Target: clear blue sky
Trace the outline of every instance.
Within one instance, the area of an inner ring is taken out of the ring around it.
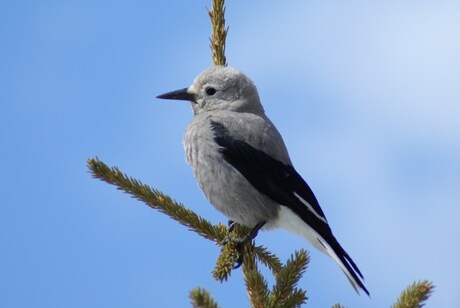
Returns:
[[[188,307],[188,291],[197,286],[208,288],[223,307],[243,307],[248,306],[240,272],[223,284],[213,281],[210,274],[219,248],[110,186],[91,178],[84,163],[93,155],[177,199],[214,222],[226,220],[206,202],[185,161],[181,142],[183,131],[193,114],[187,103],[156,100],[155,95],[189,85],[197,73],[211,64],[208,47],[209,23],[205,9],[209,1],[0,1],[0,166],[2,171],[0,202],[0,307]],[[426,307],[460,307],[460,253],[458,221],[460,214],[460,1],[292,1],[275,2],[238,0],[227,2],[227,22],[230,28],[227,50],[228,63],[244,71],[255,81],[267,112],[284,136],[294,164],[314,190],[338,239],[360,266],[373,299],[356,295],[333,260],[311,249],[311,263],[299,286],[308,290],[310,307],[328,307],[337,302],[354,307],[388,307],[405,287],[417,279],[432,279],[437,289]],[[283,231],[263,232],[256,240],[286,260],[295,249],[312,247],[300,238]]]

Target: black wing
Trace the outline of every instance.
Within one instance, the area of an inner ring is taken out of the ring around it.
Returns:
[[[221,151],[225,160],[235,168],[258,190],[280,204],[288,207],[303,219],[307,223],[313,227],[317,224],[319,229],[324,228],[329,229],[326,218],[314,194],[308,185],[296,171],[292,166],[284,164],[264,152],[253,147],[246,142],[237,139],[231,136],[222,124],[212,121],[212,127],[215,134],[214,139],[217,144],[222,147]]]
[[[364,291],[369,294],[367,290],[354,272],[358,273],[361,278],[363,277],[355,263],[334,237],[323,212],[314,194],[308,185],[296,171],[292,166],[283,163],[273,158],[266,153],[253,147],[245,141],[239,140],[230,135],[227,129],[220,123],[212,121],[211,126],[214,132],[214,140],[221,148],[221,152],[225,160],[241,173],[257,190],[266,195],[279,204],[287,207],[295,213],[308,225],[313,229],[329,244]]]

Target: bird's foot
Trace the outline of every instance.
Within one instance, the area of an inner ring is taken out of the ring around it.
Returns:
[[[241,238],[237,238],[229,235],[226,236],[222,242],[222,245],[226,245],[229,242],[235,244],[237,253],[238,253],[238,257],[232,269],[237,269],[242,265],[243,259],[243,251],[244,245],[252,241],[257,235],[260,229],[265,225],[266,221],[262,221],[256,224],[256,225],[248,234]],[[233,230],[236,225],[236,222],[229,220],[229,233]]]

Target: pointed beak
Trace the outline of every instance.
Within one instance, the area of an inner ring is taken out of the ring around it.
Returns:
[[[194,93],[189,92],[188,88],[184,88],[182,89],[181,89],[165,93],[157,96],[157,98],[162,99],[182,100],[185,100],[194,102],[196,98]]]

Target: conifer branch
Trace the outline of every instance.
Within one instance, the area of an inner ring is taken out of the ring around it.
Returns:
[[[308,298],[306,295],[306,291],[295,287],[289,297],[284,300],[280,305],[272,306],[272,308],[277,308],[281,307],[286,308],[300,307],[304,304],[305,304]]]
[[[191,300],[192,307],[197,308],[217,308],[219,307],[217,303],[213,299],[208,291],[202,288],[197,287],[191,290],[189,296]]]
[[[333,305],[332,308],[347,308],[347,307],[338,303],[337,303]]]
[[[275,275],[281,270],[282,266],[281,262],[276,255],[268,251],[265,247],[261,246],[255,246],[254,248],[254,252],[257,259],[258,260],[263,264],[270,269],[273,274],[274,275]]]
[[[257,265],[256,260],[255,262],[254,246],[253,242],[244,245],[244,252],[242,270],[247,292],[249,298],[250,304],[252,308],[264,308],[268,306],[268,301],[269,293],[268,286],[266,281],[260,272]]]
[[[426,301],[429,297],[433,291],[434,285],[430,282],[426,280],[415,282],[404,290],[403,291],[400,296],[396,303],[391,306],[391,308],[416,308],[423,307]]]
[[[296,251],[287,262],[275,276],[276,282],[272,289],[270,300],[271,307],[297,307],[304,303],[307,299],[305,291],[296,288],[296,285],[306,269],[309,259],[308,253],[302,249],[300,251]]]
[[[214,225],[197,214],[158,190],[152,188],[135,179],[128,176],[122,172],[116,167],[109,167],[97,158],[89,158],[87,164],[93,177],[97,178],[115,186],[138,200],[142,201],[150,207],[159,211],[169,216],[191,230],[196,232],[205,238],[221,244],[228,233],[228,227],[221,223]],[[236,261],[239,256],[236,245],[230,241],[222,246],[221,254],[218,258],[213,274],[214,278],[221,281],[226,280],[230,274]],[[255,250],[256,257],[273,270],[277,269],[281,266],[279,260],[262,246],[258,246]],[[242,238],[251,229],[240,226],[236,226],[231,235],[236,238]]]
[[[213,277],[217,280],[221,281],[227,280],[231,273],[234,267],[236,260],[240,257],[239,255],[237,246],[233,242],[229,242],[221,246],[221,251],[213,271]],[[280,260],[272,253],[268,251],[265,247],[261,246],[254,246],[252,251],[256,259],[271,270],[274,275],[279,271],[282,267]],[[245,233],[238,233],[237,238],[242,238]]]
[[[231,241],[221,246],[221,251],[215,265],[214,269],[212,273],[213,277],[221,282],[227,280],[231,273],[234,268],[235,263],[239,257],[238,247],[235,243]]]
[[[145,203],[150,207],[158,210],[176,220],[183,225],[196,232],[205,238],[217,242],[221,242],[227,234],[227,227],[222,224],[213,225],[208,221],[161,192],[148,186],[133,178],[129,177],[123,173],[116,167],[109,167],[97,158],[89,158],[87,164],[93,176],[110,184],[117,186],[117,189],[121,190],[131,195],[135,198]]]
[[[225,19],[224,15],[225,13],[224,0],[212,0],[211,10],[208,10],[208,14],[210,18],[212,30],[210,40],[210,46],[212,53],[212,58],[214,65],[219,66],[226,66],[227,64],[225,53],[225,44],[228,28],[225,28]]]

